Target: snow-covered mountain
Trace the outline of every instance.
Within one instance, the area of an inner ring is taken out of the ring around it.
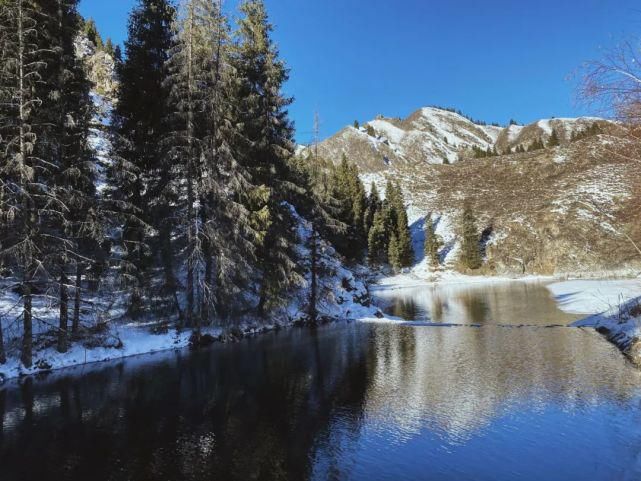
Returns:
[[[428,263],[422,259],[422,236],[424,215],[431,212],[437,232],[445,243],[440,255],[446,269],[456,269],[459,244],[458,223],[465,199],[472,203],[480,232],[485,231],[486,270],[494,272],[542,273],[549,274],[609,271],[630,272],[641,267],[641,259],[625,236],[641,223],[641,213],[632,207],[641,201],[636,181],[641,175],[641,164],[630,162],[625,130],[620,124],[593,117],[544,119],[525,126],[513,125],[502,127],[478,124],[458,113],[437,108],[422,108],[405,119],[379,117],[357,128],[347,127],[318,145],[321,156],[339,163],[343,155],[360,167],[362,179],[367,185],[373,180],[383,195],[387,178],[399,182],[405,193],[419,263],[413,271],[422,278],[434,275]],[[493,152],[491,157],[475,158],[473,149]],[[559,145],[551,141],[553,134]]]
[[[388,171],[392,166],[430,164],[452,164],[472,155],[473,149],[492,150],[503,153],[521,146],[526,149],[538,141],[547,142],[554,131],[562,143],[569,142],[575,135],[586,132],[596,123],[604,132],[614,128],[614,124],[599,118],[545,119],[526,126],[512,125],[505,127],[477,123],[454,111],[433,107],[426,107],[418,110],[405,119],[379,117],[358,127],[349,126],[319,144],[319,153],[324,157],[338,161],[345,155],[365,173]]]

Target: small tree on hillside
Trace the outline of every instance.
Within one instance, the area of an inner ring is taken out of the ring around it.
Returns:
[[[386,263],[388,259],[387,243],[386,215],[385,210],[379,209],[375,213],[368,237],[368,262],[370,266],[378,266]]]
[[[477,229],[476,220],[470,203],[467,200],[464,205],[464,209],[460,225],[462,240],[460,262],[465,268],[473,270],[481,268],[482,262],[479,245],[479,235]]]
[[[395,233],[392,233],[389,243],[388,248],[388,261],[391,267],[395,270],[399,270],[402,268],[401,261],[401,256],[399,250],[399,244]]]
[[[555,130],[553,130],[551,135],[548,141],[548,147],[555,147],[560,145],[560,141],[558,136]]]
[[[431,267],[437,267],[440,265],[439,252],[442,246],[442,241],[438,235],[436,234],[431,214],[428,214],[425,220],[425,232],[424,255],[429,260]]]

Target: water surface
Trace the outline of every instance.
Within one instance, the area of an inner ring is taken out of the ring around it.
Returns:
[[[542,287],[517,285],[448,293],[440,307],[433,309],[435,293],[419,290],[385,295],[385,308],[399,313],[399,305],[411,306],[408,318],[463,325],[443,328],[417,325],[340,323],[315,330],[294,329],[196,353],[178,352],[133,359],[93,369],[82,376],[62,372],[45,381],[0,392],[0,480],[68,479],[73,480],[199,480],[304,479],[405,480],[641,480],[641,376],[613,346],[589,330],[548,326],[573,320],[556,310]]]

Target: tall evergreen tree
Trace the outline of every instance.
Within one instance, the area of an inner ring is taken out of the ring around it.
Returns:
[[[431,267],[438,267],[440,263],[439,255],[439,251],[442,245],[442,242],[438,235],[436,234],[433,221],[431,214],[428,214],[425,219],[425,233],[424,256],[429,260]]]
[[[170,186],[172,169],[163,155],[161,146],[169,131],[164,115],[169,95],[168,87],[164,83],[166,72],[165,67],[172,44],[171,26],[175,16],[175,10],[167,0],[139,0],[129,19],[128,38],[125,43],[126,59],[117,69],[120,85],[112,122],[115,133],[113,140],[114,161],[109,172],[109,187],[107,192],[115,211],[123,219],[122,242],[124,253],[121,265],[122,279],[131,287],[130,314],[136,318],[147,307],[143,305],[144,293],[148,294],[154,266],[160,265],[164,273],[161,296],[164,306],[176,289],[170,232],[177,219],[168,214],[168,207],[172,202]]]
[[[46,169],[43,174],[49,187],[47,206],[42,215],[43,225],[50,247],[45,258],[45,266],[52,277],[58,277],[59,301],[59,330],[58,349],[62,352],[66,351],[69,314],[69,269],[73,264],[77,265],[73,319],[73,330],[78,331],[82,267],[93,253],[88,252],[89,244],[100,236],[100,229],[97,223],[96,199],[93,156],[88,144],[89,127],[93,112],[93,108],[90,96],[90,85],[82,65],[75,53],[74,41],[80,29],[80,19],[77,9],[77,0],[41,0],[42,13],[39,28],[40,34],[38,39],[46,56],[47,67],[43,71],[39,87],[42,91],[41,98],[47,98],[39,112],[39,121],[43,125],[41,139],[36,150],[39,157],[46,160]]]
[[[388,247],[388,251],[387,255],[389,264],[394,270],[398,270],[402,268],[401,261],[401,257],[400,253],[398,240],[395,232],[392,232],[389,242]]]
[[[232,297],[239,296],[248,279],[254,254],[251,240],[257,236],[252,229],[248,211],[240,199],[244,193],[255,188],[246,167],[237,161],[235,150],[243,142],[237,129],[239,112],[235,108],[241,84],[229,66],[229,38],[227,24],[219,1],[205,0],[191,0],[185,2],[175,25],[175,45],[168,60],[169,118],[172,132],[168,139],[166,152],[175,172],[173,186],[179,219],[176,236],[183,239],[183,256],[187,274],[186,297],[186,321],[198,330],[202,321],[208,320],[214,315],[221,317],[232,313]]]
[[[367,198],[367,205],[364,217],[364,232],[369,239],[369,233],[371,228],[373,224],[375,214],[381,209],[381,202],[380,198],[376,184],[372,181],[370,188],[370,192]]]
[[[386,220],[387,211],[379,208],[374,215],[372,226],[369,231],[368,238],[368,263],[372,266],[379,266],[387,263],[388,259],[389,229]]]
[[[403,206],[397,212],[397,216],[396,235],[398,255],[397,258],[398,264],[398,268],[406,268],[411,266],[414,261],[414,255],[410,231],[408,223],[407,213],[403,204]]]
[[[239,123],[242,127],[237,155],[239,164],[249,172],[252,181],[256,187],[245,194],[246,205],[253,214],[253,229],[259,233],[256,239],[256,252],[259,274],[257,312],[262,316],[282,302],[283,294],[293,285],[303,281],[297,270],[297,262],[294,248],[296,237],[291,210],[284,202],[289,198],[290,187],[287,160],[294,154],[293,128],[288,116],[287,108],[293,100],[282,95],[281,90],[288,77],[288,72],[270,36],[273,28],[269,22],[264,3],[259,0],[246,0],[240,6],[242,17],[238,22],[237,46],[232,56],[232,65],[239,81],[238,102]]]
[[[465,201],[464,208],[461,219],[460,229],[461,235],[461,248],[460,261],[465,268],[474,270],[480,268],[482,264],[479,242],[479,234],[477,228],[476,222],[470,201]]]
[[[26,367],[32,366],[32,331],[34,286],[38,277],[45,274],[40,267],[45,263],[42,258],[46,241],[43,235],[40,216],[46,203],[47,187],[42,178],[42,173],[48,171],[48,165],[37,154],[41,125],[36,121],[43,101],[41,85],[43,71],[46,67],[46,55],[38,41],[38,20],[41,12],[38,4],[30,0],[5,0],[0,5],[0,48],[3,58],[0,90],[2,115],[0,115],[1,160],[3,197],[2,212],[7,226],[2,244],[2,254],[4,259],[15,267],[22,299],[22,310],[23,338],[21,360]]]
[[[343,205],[341,219],[348,227],[348,236],[337,247],[341,253],[350,259],[360,259],[367,245],[367,233],[365,229],[365,216],[367,205],[367,199],[363,185],[360,179],[357,166],[350,164],[347,158],[343,154],[340,164],[335,168],[333,177],[334,191],[334,196]]]

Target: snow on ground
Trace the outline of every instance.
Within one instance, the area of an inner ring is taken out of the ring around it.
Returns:
[[[525,276],[472,276],[456,272],[452,270],[435,272],[432,277],[427,278],[418,276],[412,271],[396,275],[381,277],[373,288],[373,290],[385,290],[404,289],[417,287],[459,285],[474,285],[493,284],[517,282],[539,282],[552,280],[553,278],[546,276],[537,276],[533,275]]]
[[[0,365],[0,380],[38,373],[44,362],[50,369],[54,370],[72,366],[111,360],[172,349],[187,347],[191,331],[178,332],[173,329],[164,334],[151,334],[147,328],[136,325],[129,324],[114,328],[113,338],[122,341],[122,347],[103,347],[87,348],[80,344],[73,344],[67,353],[61,354],[53,347],[37,351],[34,356],[34,366],[30,369],[25,369],[17,358],[9,358],[5,365]]]
[[[10,347],[7,364],[0,365],[0,384],[4,380],[40,372],[170,350],[182,349],[189,346],[191,330],[162,329],[162,324],[155,320],[144,323],[122,320],[124,312],[104,298],[87,299],[96,309],[82,318],[83,326],[95,327],[99,320],[114,319],[108,322],[103,331],[71,344],[68,353],[58,353],[55,346],[55,327],[57,323],[57,310],[51,297],[43,296],[36,298],[34,305],[34,334],[38,335],[34,346],[34,360],[32,369],[25,369],[18,359],[21,330],[20,322],[16,321],[21,312],[21,303],[18,294],[7,285],[0,290],[0,316],[6,345]],[[377,308],[369,305],[368,288],[360,277],[366,273],[365,268],[359,267],[352,269],[346,268],[331,245],[321,240],[319,244],[320,259],[319,264],[325,274],[318,279],[319,300],[317,305],[319,317],[332,320],[374,319],[378,312]],[[252,335],[292,325],[297,321],[306,318],[306,307],[309,296],[310,277],[307,272],[304,284],[292,294],[290,303],[274,315],[267,324],[255,319],[243,319],[234,324],[232,330],[218,327],[203,328],[202,332],[218,339],[226,339],[235,329],[245,335]],[[311,225],[292,209],[292,213],[298,221],[299,253],[301,259],[309,259],[309,250],[307,246],[311,233]]]
[[[574,280],[556,283],[548,286],[558,303],[560,308],[566,311],[584,314],[593,314],[583,319],[575,322],[572,326],[594,328],[605,335],[609,341],[616,345],[632,362],[641,367],[641,279],[631,279],[629,280]]]
[[[616,309],[637,297],[641,296],[641,279],[621,279],[619,280],[571,280],[553,283],[547,286],[552,293],[560,308],[566,312],[580,314],[597,314]]]

